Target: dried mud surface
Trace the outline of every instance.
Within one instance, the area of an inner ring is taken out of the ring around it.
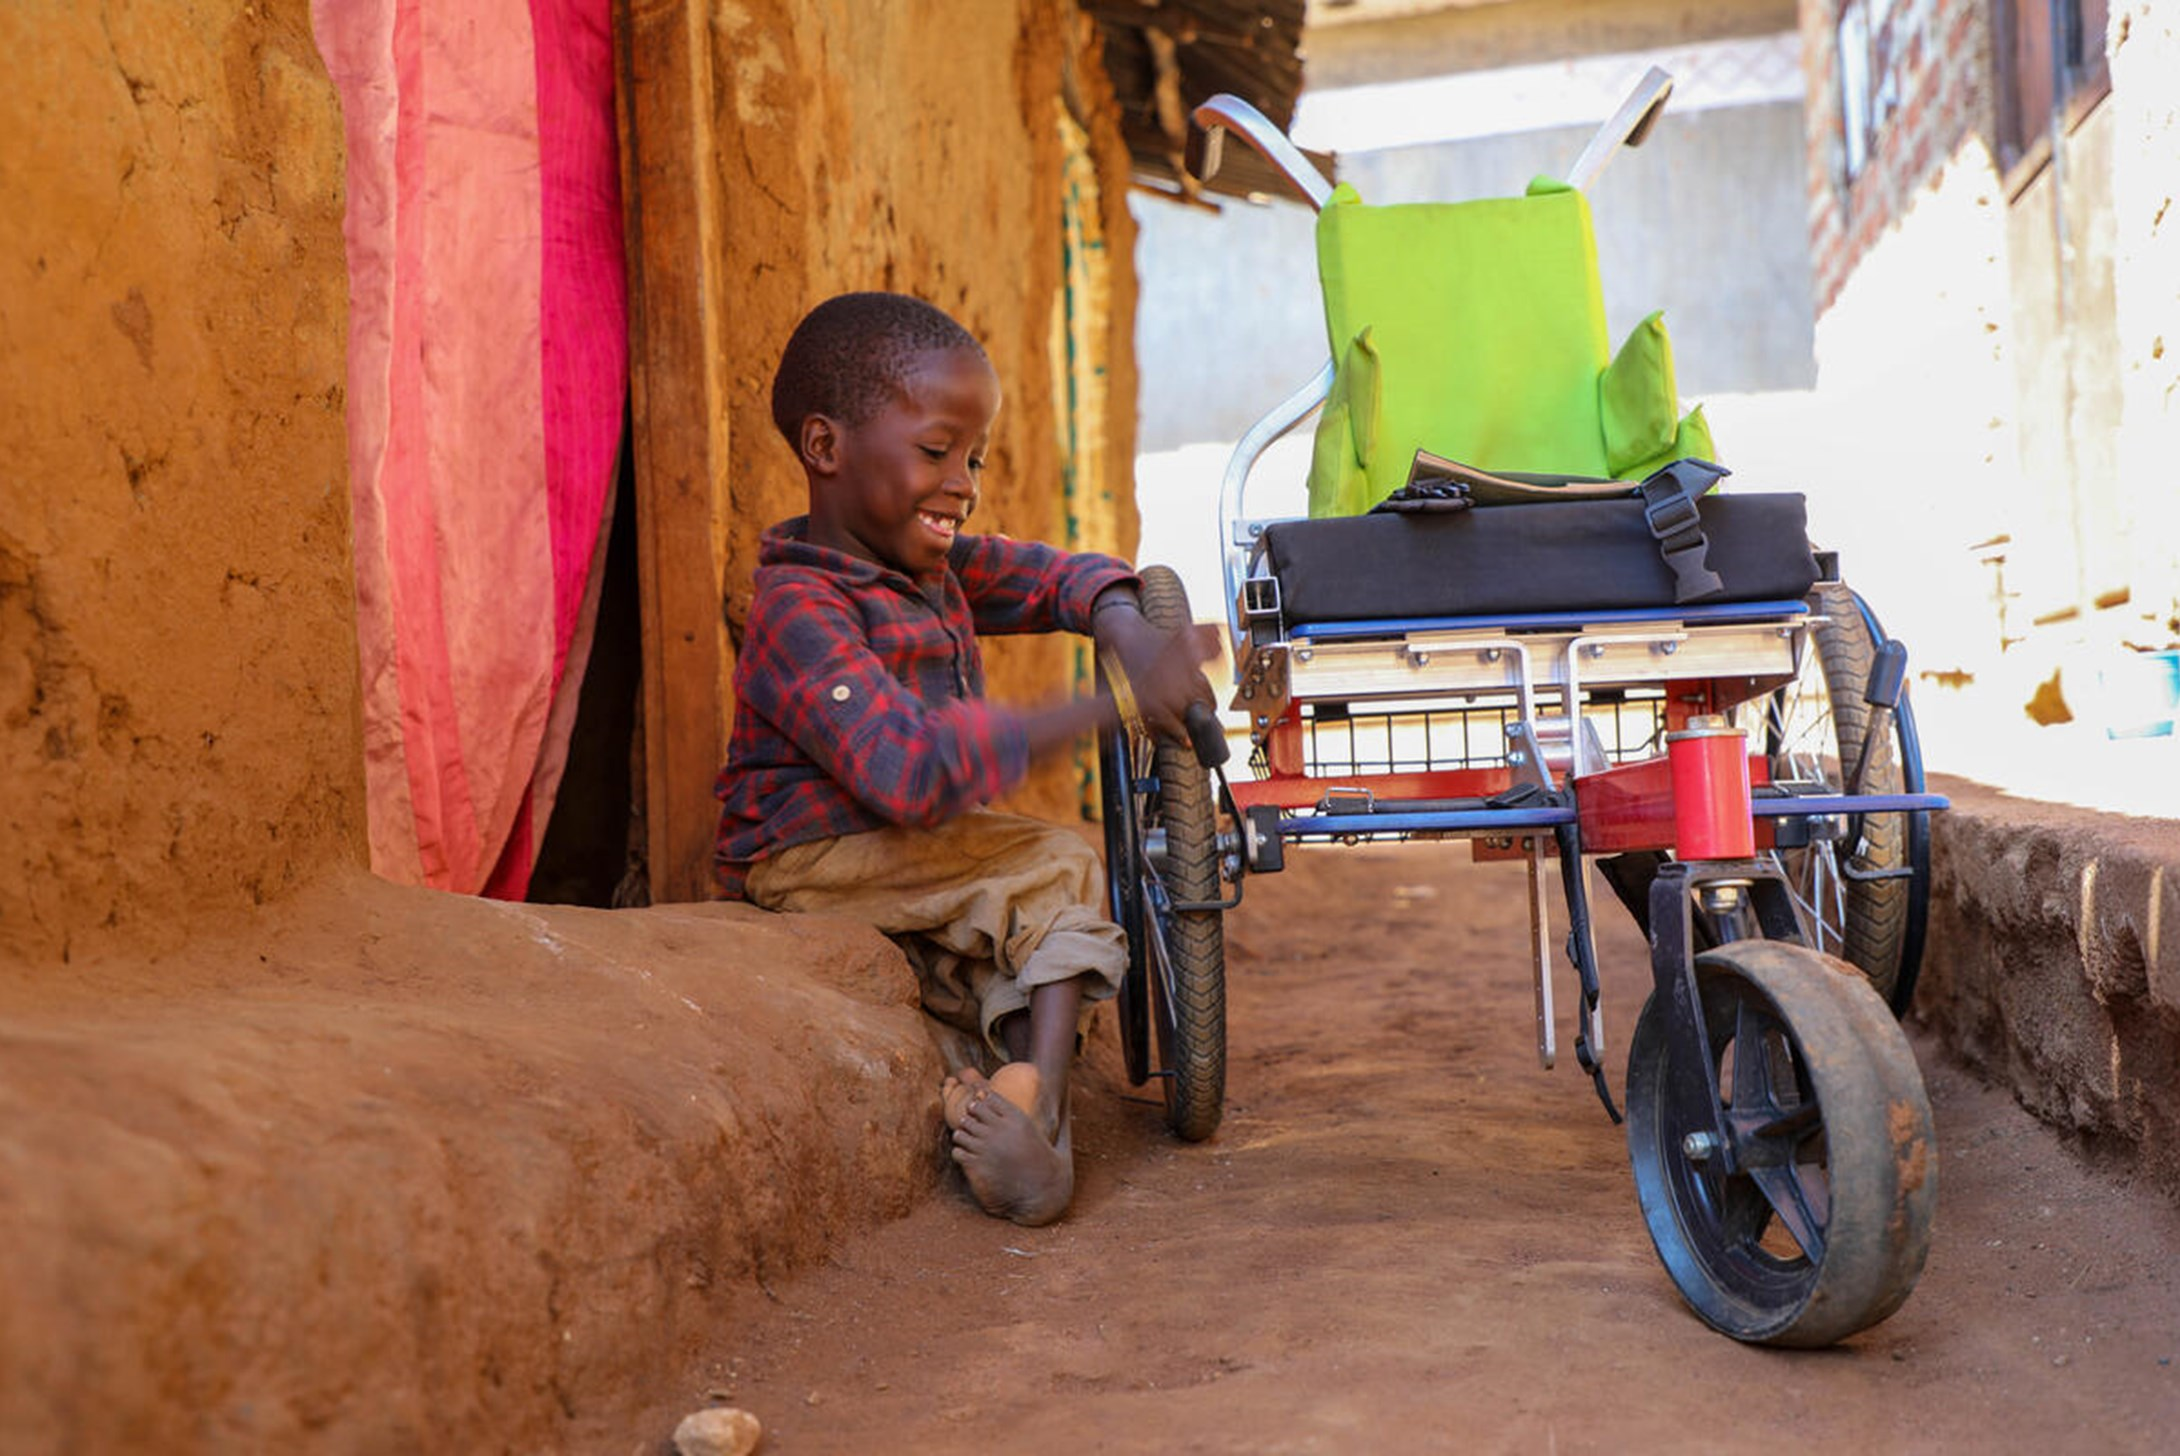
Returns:
[[[2180,1217],[2166,1200],[2091,1169],[2006,1097],[1972,1079],[1917,1033],[1939,1133],[1940,1214],[1925,1277],[1899,1315],[1832,1352],[1746,1349],[1707,1331],[1678,1302],[1637,1215],[1622,1141],[1571,1064],[1542,1073],[1531,1042],[1524,893],[1518,869],[1470,864],[1457,846],[1299,852],[1282,878],[1255,880],[1228,930],[1233,1055],[1228,1120],[1212,1143],[1180,1146],[1116,1075],[1117,1050],[1101,1040],[1079,1102],[1080,1195],[1071,1218],[1047,1230],[1020,1230],[979,1217],[956,1191],[837,1252],[830,1266],[758,1298],[689,1378],[684,1407],[712,1392],[761,1416],[770,1452],[1024,1450],[1120,1452],[1826,1450],[2143,1451],[2164,1449],[2180,1410]],[[1614,1088],[1647,977],[1643,947],[1625,915],[1600,906]],[[636,1435],[669,1431],[678,1411],[662,1405]]]
[[[1894,1319],[1831,1353],[1744,1349],[1700,1327],[1671,1290],[1638,1219],[1622,1142],[1571,1065],[1544,1074],[1533,1052],[1520,872],[1421,847],[1300,852],[1284,877],[1256,880],[1229,925],[1233,1060],[1227,1123],[1209,1144],[1181,1146],[1122,1078],[1108,1023],[1095,1030],[1078,1095],[1079,1202],[1063,1223],[1028,1231],[977,1214],[938,1157],[937,1061],[899,954],[862,926],[716,905],[623,913],[499,906],[343,876],[267,913],[251,932],[163,958],[0,974],[0,1450],[663,1452],[679,1417],[716,1399],[757,1413],[769,1452],[1546,1450],[2164,1450],[2180,1403],[2180,1215],[2168,1200],[2090,1168],[2054,1135],[1917,1036],[1938,1120],[1939,1227],[1921,1288]],[[1602,907],[1609,1035],[1625,1036],[1646,982],[1642,946],[1616,907]]]
[[[591,1451],[584,1429],[622,1426],[632,1406],[730,1325],[735,1296],[926,1200],[941,1169],[931,1139],[941,1070],[900,953],[865,926],[717,904],[618,912],[507,905],[393,886],[353,872],[265,913],[242,933],[158,958],[0,969],[0,1452]]]
[[[62,960],[124,949],[169,950],[216,918],[274,901],[362,854],[364,822],[342,380],[347,321],[339,106],[310,38],[309,4],[149,0],[131,5],[13,4],[0,8],[0,45],[14,76],[0,94],[0,170],[0,569],[0,958]]]

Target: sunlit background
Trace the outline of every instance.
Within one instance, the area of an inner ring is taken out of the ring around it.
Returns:
[[[1672,332],[1682,406],[1702,402],[1736,489],[1805,492],[1814,536],[1907,647],[1927,766],[2035,797],[2135,813],[2180,814],[2180,741],[2172,733],[2178,502],[2169,454],[2174,408],[2129,361],[2162,356],[2163,340],[2138,337],[2143,317],[2171,319],[2180,282],[2159,213],[2139,193],[2171,184],[2170,131],[2140,130],[2086,70],[2042,138],[2024,121],[2022,155],[1996,158],[1945,79],[1944,6],[1883,0],[1823,8],[1758,2],[1704,8],[1712,34],[1690,40],[1685,7],[1555,4],[1443,5],[1384,2],[1311,7],[1296,142],[1338,156],[1338,174],[1371,201],[1453,200],[1518,193],[1535,174],[1564,174],[1596,127],[1652,64],[1675,76],[1671,106],[1644,148],[1622,154],[1590,189],[1612,339],[1658,307]],[[1138,194],[1141,558],[1178,567],[1202,619],[1222,616],[1217,488],[1234,440],[1325,360],[1309,209],[1286,200],[1193,207]],[[1312,421],[1305,421],[1257,467],[1245,511],[1252,519],[1301,514]],[[1541,21],[1568,12],[1563,37]]]

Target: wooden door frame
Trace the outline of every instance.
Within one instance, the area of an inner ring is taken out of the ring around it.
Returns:
[[[643,654],[642,724],[647,862],[653,903],[709,899],[716,812],[712,786],[724,758],[732,651],[721,612],[728,430],[720,368],[727,312],[721,286],[719,199],[713,158],[711,58],[707,7],[687,0],[614,0],[616,75],[629,288],[631,437]]]

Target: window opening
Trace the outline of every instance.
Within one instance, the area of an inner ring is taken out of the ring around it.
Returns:
[[[2053,136],[2073,129],[2111,89],[2105,42],[2109,0],[1995,0],[1993,33],[1998,119],[1998,161],[2016,192],[2048,162]]]

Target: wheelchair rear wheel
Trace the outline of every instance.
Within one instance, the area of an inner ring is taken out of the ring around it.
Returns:
[[[1920,959],[1929,888],[1927,815],[1881,813],[1863,816],[1852,844],[1819,837],[1775,851],[1797,899],[1816,931],[1817,949],[1856,965],[1897,1015],[1906,1011]],[[1772,782],[1812,793],[1838,793],[1870,734],[1873,712],[1863,696],[1877,648],[1873,622],[1856,596],[1841,583],[1824,583],[1812,594],[1811,606],[1823,618],[1812,627],[1813,646],[1796,681],[1741,711],[1769,758]],[[1870,793],[1895,793],[1922,788],[1920,753],[1905,699],[1871,743],[1861,787]]]
[[[1100,764],[1110,906],[1129,943],[1129,967],[1117,1000],[1127,1075],[1137,1085],[1155,1075],[1162,1084],[1168,1125],[1185,1141],[1210,1138],[1222,1117],[1226,1058],[1223,935],[1220,911],[1177,909],[1176,904],[1204,904],[1220,899],[1216,807],[1209,774],[1186,741],[1134,739],[1121,727],[1100,737]],[[1184,589],[1171,569],[1153,566],[1142,571],[1141,601],[1146,618],[1163,630],[1178,630],[1192,621]]]
[[[1692,1124],[1671,1089],[1700,1070],[1676,1064],[1664,1013],[1653,995],[1631,1037],[1627,1088],[1629,1149],[1640,1206],[1657,1251],[1683,1297],[1707,1324],[1741,1341],[1796,1347],[1826,1346],[1884,1320],[1906,1300],[1924,1267],[1936,1198],[1934,1127],[1922,1080],[1904,1034],[1880,998],[1849,966],[1790,942],[1743,940],[1698,955],[1696,975],[1712,1070],[1734,1146],[1733,1171],[1727,1172],[1708,1119]]]

